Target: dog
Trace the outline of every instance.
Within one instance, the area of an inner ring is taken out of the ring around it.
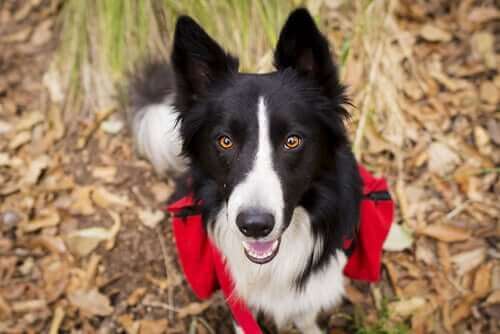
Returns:
[[[342,246],[346,238],[352,238],[358,229],[363,186],[344,123],[348,116],[346,90],[339,80],[338,69],[331,56],[329,44],[306,9],[300,8],[292,12],[281,30],[274,54],[275,72],[263,74],[238,73],[238,58],[225,51],[191,17],[178,17],[173,42],[170,65],[164,62],[152,62],[135,74],[129,90],[131,125],[137,151],[151,162],[158,173],[171,175],[184,182],[199,204],[208,234],[223,256],[234,281],[235,292],[254,313],[261,312],[272,318],[279,328],[292,321],[303,333],[321,333],[316,321],[318,313],[339,303],[344,292],[344,269],[348,255]]]

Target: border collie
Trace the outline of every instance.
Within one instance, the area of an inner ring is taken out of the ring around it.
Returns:
[[[138,152],[149,159],[159,173],[170,173],[183,179],[202,208],[202,216],[210,236],[225,258],[235,284],[235,291],[252,310],[271,316],[279,327],[291,321],[304,333],[320,333],[316,321],[317,313],[339,302],[343,293],[343,270],[347,257],[342,247],[345,236],[353,236],[358,225],[362,185],[355,158],[351,150],[344,123],[347,116],[345,88],[339,81],[337,68],[332,60],[327,40],[319,31],[307,10],[298,8],[289,17],[280,34],[274,55],[275,72],[263,74],[239,73],[237,58],[226,52],[190,17],[182,16],[177,21],[171,57],[171,66],[165,63],[152,63],[136,76],[130,90],[133,134]]]

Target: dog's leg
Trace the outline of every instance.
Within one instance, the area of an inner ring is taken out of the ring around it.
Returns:
[[[295,326],[299,329],[301,333],[308,334],[320,334],[324,333],[322,331],[318,325],[316,319],[317,317],[317,313],[309,313],[299,317],[298,317],[294,320]]]

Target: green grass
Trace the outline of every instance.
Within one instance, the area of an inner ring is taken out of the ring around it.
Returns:
[[[352,328],[353,333],[358,334],[410,334],[411,332],[407,325],[404,323],[391,320],[387,300],[383,300],[379,312],[378,310],[377,319],[374,323],[368,323],[363,312],[361,308],[356,308],[354,313],[353,330]]]
[[[64,74],[63,82],[67,85],[67,95],[70,100],[65,102],[73,111],[75,103],[80,99],[94,105],[103,105],[96,100],[102,98],[101,94],[92,94],[92,83],[97,81],[105,86],[112,86],[123,81],[125,74],[135,65],[147,56],[168,59],[169,51],[177,17],[184,14],[191,16],[201,24],[207,32],[225,48],[240,58],[240,70],[262,72],[272,69],[272,52],[278,38],[279,30],[290,11],[299,6],[309,7],[316,15],[324,0],[257,0],[253,1],[239,0],[145,0],[141,1],[105,0],[66,0],[61,17],[62,33],[57,62],[60,72]],[[110,100],[114,92],[109,92],[104,100]]]

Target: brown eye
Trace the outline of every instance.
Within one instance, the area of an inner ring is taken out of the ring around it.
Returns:
[[[300,137],[296,135],[292,135],[288,137],[287,138],[285,142],[284,147],[287,150],[295,149],[301,145],[302,141],[301,137]]]
[[[231,140],[228,136],[220,136],[218,140],[218,143],[221,148],[225,150],[231,149],[233,146],[233,144]]]

